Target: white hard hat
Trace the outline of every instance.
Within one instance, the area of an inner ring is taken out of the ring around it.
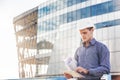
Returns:
[[[82,19],[84,20],[80,20],[77,24],[77,29],[80,30],[85,29],[91,27],[95,28],[95,26],[91,20],[89,19]]]

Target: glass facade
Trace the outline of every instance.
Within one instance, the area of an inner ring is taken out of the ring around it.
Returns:
[[[75,29],[77,28],[76,25],[81,19],[85,19],[90,18],[95,21],[96,28],[94,36],[96,39],[106,44],[109,49],[110,49],[111,57],[111,64],[115,63],[115,65],[112,65],[111,70],[111,72],[120,71],[120,69],[117,67],[120,67],[120,66],[117,60],[118,59],[117,56],[120,56],[120,50],[119,46],[120,42],[120,36],[117,34],[120,34],[120,16],[116,17],[117,11],[119,15],[120,6],[119,1],[120,0],[110,0],[102,2],[102,1],[98,3],[94,4],[90,3],[90,0],[58,0],[48,5],[46,5],[43,7],[40,6],[38,9],[38,20],[37,39],[37,43],[38,53],[39,55],[44,54],[43,59],[41,59],[44,63],[39,65],[46,67],[41,67],[37,68],[40,69],[40,68],[46,71],[47,72],[43,73],[42,70],[38,70],[38,75],[45,74],[49,75],[50,74],[56,75],[63,74],[64,70],[67,70],[64,63],[64,59],[69,56],[73,56],[78,46],[80,45],[81,41],[79,34],[79,32]],[[82,8],[77,6],[73,8],[72,6],[78,5],[84,3],[89,3],[92,5],[82,7]],[[93,1],[96,2],[98,1]]]
[[[87,1],[88,0],[57,0],[57,1],[50,4],[44,7],[40,8],[38,12],[39,12],[39,16],[37,17],[42,17],[49,14],[54,12],[57,11],[58,11],[64,8],[69,7],[73,5]]]
[[[113,3],[114,2],[110,1],[108,2],[107,2],[91,6],[80,9],[78,9],[74,11],[70,12],[57,16],[53,17],[50,19],[44,21],[38,24],[39,30],[52,30],[56,29],[58,25],[61,25],[65,23],[69,23],[73,21],[80,20],[81,19],[90,17],[104,14],[109,13],[114,11],[113,7]],[[40,16],[40,14],[37,15]]]
[[[90,17],[95,16],[101,15],[104,14],[109,13],[115,10],[113,10],[113,4],[112,6],[113,2],[111,1],[103,3],[102,3],[95,5],[94,5],[80,9],[70,12],[69,12],[66,14],[60,15],[60,18],[65,18],[61,20],[64,21],[62,23],[68,22],[67,23],[81,19]]]

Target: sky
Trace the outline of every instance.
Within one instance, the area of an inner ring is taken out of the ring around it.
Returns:
[[[13,18],[18,15],[22,14],[22,13],[39,5],[48,0],[0,0],[0,79],[14,79],[19,78],[18,71],[18,58],[17,54],[16,41],[14,29],[13,24]]]

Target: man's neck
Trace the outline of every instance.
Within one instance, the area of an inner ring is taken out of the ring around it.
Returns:
[[[90,43],[90,42],[93,38],[94,37],[91,38],[87,41],[84,43],[85,47],[88,47]]]
[[[85,42],[84,44],[86,48],[87,47],[89,46],[89,42]]]

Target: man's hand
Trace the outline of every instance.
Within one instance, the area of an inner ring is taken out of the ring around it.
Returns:
[[[68,79],[73,78],[72,75],[68,74],[69,73],[64,73],[64,76]]]
[[[77,66],[76,71],[81,73],[88,74],[88,70],[82,67],[78,67]]]

